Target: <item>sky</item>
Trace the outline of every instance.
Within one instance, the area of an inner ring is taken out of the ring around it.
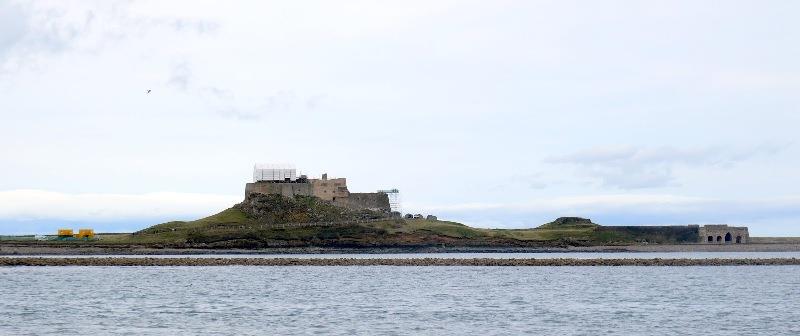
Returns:
[[[748,226],[754,236],[800,236],[800,153],[797,130],[800,120],[800,23],[800,1],[234,1],[0,1],[0,234],[51,233],[60,227],[91,227],[104,232],[128,232],[169,220],[191,220],[215,213],[241,201],[255,163],[292,163],[305,174],[347,178],[351,193],[398,187],[405,212],[429,214],[479,227],[532,228],[561,216],[582,216],[604,225],[675,225],[719,223]]]

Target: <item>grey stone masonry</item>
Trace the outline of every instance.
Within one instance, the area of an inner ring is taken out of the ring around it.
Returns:
[[[708,244],[745,244],[749,242],[749,233],[747,227],[734,227],[726,225],[704,225],[699,228],[698,232],[699,238],[699,243]]]

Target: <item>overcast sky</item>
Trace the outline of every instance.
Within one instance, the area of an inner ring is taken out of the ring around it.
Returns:
[[[584,216],[602,224],[657,224],[724,223],[749,226],[752,235],[800,235],[800,154],[797,129],[800,124],[800,1],[231,1],[224,4],[196,1],[0,1],[0,233],[49,233],[62,226],[88,226],[103,231],[130,231],[167,220],[200,218],[240,202],[255,163],[293,163],[305,173],[347,177],[350,190],[358,193],[396,187],[401,191],[404,209],[484,227],[533,227],[561,216]]]

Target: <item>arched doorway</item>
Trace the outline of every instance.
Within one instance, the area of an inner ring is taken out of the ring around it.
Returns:
[[[716,239],[717,242],[721,242],[722,241],[722,237],[721,236],[717,236]]]
[[[742,240],[741,242],[742,238],[741,236],[737,236],[736,238],[736,242],[737,244],[742,242]]]
[[[727,232],[725,236],[724,240],[725,238],[725,243],[730,243],[732,240],[732,236],[728,231],[728,234]]]
[[[713,242],[714,240],[713,236],[708,236],[707,238],[707,242]]]

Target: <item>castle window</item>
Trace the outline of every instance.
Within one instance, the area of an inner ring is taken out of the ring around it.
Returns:
[[[732,235],[728,232],[727,234],[726,232],[725,239],[724,237],[726,243],[728,243],[732,241]]]
[[[713,242],[714,240],[713,236],[708,236],[707,239],[708,242]]]
[[[742,238],[741,236],[737,236],[736,239],[736,243],[740,243],[742,242]]]
[[[717,242],[721,242],[722,241],[722,237],[721,236],[717,236],[716,239]]]

